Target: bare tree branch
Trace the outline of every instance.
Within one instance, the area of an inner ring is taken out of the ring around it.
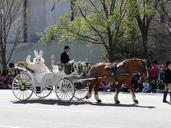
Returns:
[[[21,18],[22,20],[22,2],[24,1],[20,0],[0,0],[0,46],[1,54],[0,56],[3,68],[5,70],[7,69],[7,65],[10,60],[14,50],[15,50],[18,40],[19,37],[22,30],[21,29],[22,23]],[[6,54],[7,50],[7,45],[10,41],[11,42],[13,43],[9,43],[13,46],[12,47],[8,52],[9,52],[9,56],[8,59]],[[19,19],[21,20],[18,20]]]
[[[112,15],[112,13],[113,13],[115,8],[116,0],[112,0],[110,7],[110,15]]]
[[[79,8],[80,12],[83,17],[87,22],[90,26],[97,34],[101,39],[105,45],[105,41],[103,37],[99,32],[89,21],[84,14],[81,8],[80,9],[80,5]]]

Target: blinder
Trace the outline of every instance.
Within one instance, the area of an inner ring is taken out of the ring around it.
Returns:
[[[115,74],[117,68],[117,64],[115,63],[113,63],[111,69],[112,75],[116,75]]]
[[[140,65],[140,67],[144,70],[146,70],[146,66],[147,66],[145,62],[142,62]]]

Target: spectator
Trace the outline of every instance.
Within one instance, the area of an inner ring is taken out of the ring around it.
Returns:
[[[166,97],[167,98],[167,94],[168,94],[169,89],[171,89],[171,62],[169,61],[166,62],[166,69],[165,69],[165,79],[164,79],[164,82],[165,82],[165,91],[163,95],[163,103],[167,103]],[[171,95],[170,95],[171,96]],[[171,98],[171,97],[170,98]],[[171,100],[171,99],[170,99]]]
[[[3,82],[2,87],[3,89],[7,89],[8,88],[7,83],[8,80],[7,71],[3,70],[2,73],[2,80]]]
[[[126,84],[122,84],[121,89],[122,92],[128,92],[128,88],[127,88]]]
[[[140,73],[136,73],[134,76],[133,74],[132,83],[134,86],[135,91],[138,92],[142,91],[143,86],[142,85],[142,78]]]
[[[157,78],[158,76],[158,70],[156,65],[154,63],[152,67],[153,68],[151,68],[149,73],[151,81],[150,83],[152,87],[152,92],[155,92],[157,88],[156,85]]]
[[[8,69],[8,81],[7,82],[8,86],[10,86],[11,87],[13,79],[14,79],[15,75],[14,63],[10,63]]]
[[[104,81],[103,81],[99,84],[101,84],[101,87],[102,91],[106,91],[110,92],[111,90],[111,85],[108,83]]]
[[[149,81],[150,80],[145,80],[143,83],[143,88],[142,92],[145,93],[151,92],[151,87]]]
[[[154,64],[150,70],[150,74],[151,80],[156,80],[158,75],[156,64],[155,66]]]
[[[0,90],[3,86],[3,81],[2,72],[0,70]]]

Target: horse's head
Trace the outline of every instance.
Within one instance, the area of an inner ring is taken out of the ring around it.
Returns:
[[[126,60],[124,63],[125,66],[127,70],[131,73],[140,73],[143,77],[144,78],[148,78],[149,76],[147,68],[147,61],[143,59],[128,59],[130,60]]]
[[[140,69],[141,67],[142,72],[140,72],[143,76],[144,78],[148,78],[149,76],[147,65],[147,61],[145,60],[141,60],[140,65]]]

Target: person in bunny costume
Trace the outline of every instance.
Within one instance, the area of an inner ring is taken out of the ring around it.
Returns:
[[[26,59],[26,63],[29,65],[27,66],[34,70],[34,72],[36,79],[38,83],[41,83],[41,80],[46,73],[50,73],[50,72],[46,65],[44,64],[45,60],[43,58],[43,53],[42,49],[39,53],[35,50],[34,49],[35,58],[34,58],[32,63],[31,61],[31,55],[28,55]]]

